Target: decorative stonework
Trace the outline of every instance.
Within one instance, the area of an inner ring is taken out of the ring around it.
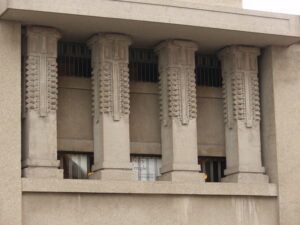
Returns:
[[[197,45],[191,41],[168,40],[157,46],[156,51],[159,57],[160,100],[161,114],[161,137],[162,159],[162,166],[160,170],[162,176],[159,177],[159,180],[180,182],[204,182],[203,174],[198,172],[201,170],[198,163],[197,150],[197,124],[196,119],[197,113],[196,92],[195,67],[195,52],[197,49]]]
[[[233,51],[225,50],[219,56],[224,64],[231,62],[233,66],[229,66],[223,65],[223,69],[222,73],[223,77],[223,86],[224,108],[224,116],[225,124],[231,129],[233,125],[233,120],[243,121],[246,127],[252,127],[254,123],[260,122],[260,112],[259,87],[257,73],[257,57],[259,53],[258,49],[249,48],[235,47],[230,49]]]
[[[93,117],[98,118],[100,113],[107,113],[112,114],[113,120],[118,121],[123,116],[129,116],[129,89],[128,48],[131,42],[127,36],[119,35],[106,35],[98,34],[89,41],[89,45],[92,50],[92,66],[93,70],[92,75],[93,101]]]
[[[22,53],[24,62],[24,66],[23,73],[24,77],[23,88],[24,92],[23,109],[23,116],[25,120],[23,125],[22,164],[22,173],[24,177],[37,178],[63,178],[63,171],[59,169],[59,162],[57,159],[57,118],[56,114],[57,108],[57,96],[58,92],[57,81],[57,42],[60,37],[59,33],[55,29],[40,27],[27,27],[23,45],[24,48]]]
[[[129,71],[128,67],[129,55],[128,49],[131,42],[130,38],[124,35],[114,34],[97,34],[88,41],[92,54],[92,70],[93,112],[93,130],[94,164],[92,168],[94,173],[89,179],[114,180],[134,180],[134,174],[130,160],[129,114]]]
[[[60,36],[55,29],[31,27],[27,29],[27,50],[25,62],[25,107],[27,111],[33,110],[39,113],[41,117],[47,116],[48,113],[56,112],[57,106],[57,64],[56,60],[57,54],[57,41]]]
[[[39,97],[40,93],[39,88],[39,73],[38,75],[39,67],[39,58],[37,57],[32,56],[31,58],[30,55],[27,59],[26,64],[26,78],[25,76],[26,82],[25,86],[26,88],[26,93],[25,97],[26,107],[27,110],[39,110]]]
[[[167,41],[157,47],[156,50],[160,55],[159,77],[160,81],[159,83],[160,91],[160,114],[163,125],[167,125],[170,116],[171,117],[178,118],[183,125],[189,124],[189,120],[196,118],[197,114],[196,95],[196,87],[194,67],[195,69],[194,55],[197,47],[193,42],[179,41]]]
[[[222,62],[223,90],[225,123],[226,167],[225,173],[226,177],[221,180],[225,182],[252,183],[264,183],[268,182],[268,176],[264,175],[265,170],[262,165],[261,156],[260,123],[260,112],[259,93],[257,56],[261,53],[258,48],[250,47],[234,46],[223,49],[218,55]]]

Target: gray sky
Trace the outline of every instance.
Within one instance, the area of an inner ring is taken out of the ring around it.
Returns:
[[[300,15],[300,0],[243,0],[243,7],[247,9],[261,10],[264,11],[278,12],[291,14],[295,14]]]

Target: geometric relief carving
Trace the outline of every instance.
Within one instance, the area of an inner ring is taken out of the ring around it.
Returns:
[[[47,93],[46,91],[47,97],[47,112],[55,112],[57,109],[58,88],[57,81],[57,76],[58,72],[57,67],[57,63],[56,58],[51,57],[48,57],[47,60],[47,85],[45,85],[47,89]]]
[[[197,114],[196,91],[196,85],[194,67],[195,67],[194,58],[195,51],[197,47],[194,43],[181,41],[168,41],[162,45],[157,47],[157,51],[160,56],[159,74],[160,104],[160,112],[162,124],[166,126],[170,117],[179,119],[182,125],[187,125],[191,119],[196,118]],[[170,54],[165,54],[164,50],[169,53]],[[161,59],[161,57],[166,57],[166,59]]]
[[[223,86],[224,108],[224,115],[225,123],[229,128],[233,128],[233,120],[243,121],[245,124],[245,126],[251,128],[255,122],[256,123],[260,121],[260,108],[259,89],[259,85],[257,73],[257,61],[256,59],[259,53],[259,51],[255,48],[255,52],[243,52],[249,49],[242,48],[244,51],[240,52],[238,51],[240,48],[233,48],[231,52],[224,52],[220,54],[220,58],[223,59],[223,72],[222,70],[223,78]],[[225,65],[231,62],[233,66]],[[232,61],[228,60],[229,57]],[[227,60],[224,59],[228,57]]]
[[[33,56],[29,56],[26,61],[25,82],[26,92],[25,97],[25,101],[26,109],[29,110],[34,110],[39,111],[39,100],[40,96],[39,91],[39,57]]]
[[[93,102],[93,116],[97,118],[102,113],[107,113],[112,114],[113,120],[117,121],[121,119],[122,116],[128,116],[130,111],[129,92],[128,48],[131,42],[128,37],[121,35],[97,35],[89,41],[89,45],[92,50],[92,69],[93,67],[92,76]]]
[[[56,30],[52,29],[33,27],[29,27],[27,30],[27,37],[25,63],[25,109],[29,111],[33,110],[39,113],[42,118],[52,112],[56,112],[57,108],[57,64],[56,60],[57,54],[57,41],[60,36]]]

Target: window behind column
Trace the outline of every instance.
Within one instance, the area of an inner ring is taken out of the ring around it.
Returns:
[[[91,171],[91,166],[93,163],[93,154],[91,153],[77,152],[61,152],[61,150],[58,154],[58,158],[60,161],[60,168],[64,170],[64,178],[67,179],[87,179],[89,174]]]
[[[210,157],[200,156],[198,159],[200,166],[201,164],[202,172],[206,174],[206,182],[219,182],[222,180],[220,179],[224,177],[224,171],[226,167],[226,158],[224,157]]]
[[[197,53],[195,58],[196,68],[195,70],[196,74],[196,82],[198,86],[203,86],[220,88],[223,86],[222,85],[221,64],[216,55],[202,55],[198,53]]]
[[[92,153],[92,133],[90,105],[90,97],[91,55],[90,51],[85,43],[80,43],[60,41],[58,47],[58,72],[60,79],[64,79],[63,85],[69,82],[66,86],[59,86],[58,131],[59,137],[58,144],[59,150],[63,151],[65,155],[62,159],[72,161],[76,163],[80,157],[81,162],[87,162],[91,159],[84,160],[85,157],[91,157]],[[158,58],[152,49],[130,48],[129,54],[130,92],[131,107],[130,122],[131,148],[132,160],[135,164],[135,169],[138,171],[140,179],[153,179],[153,164],[159,165],[161,153],[160,146],[159,96],[158,89]],[[197,53],[195,57],[195,70],[198,96],[198,133],[200,136],[198,144],[199,156],[204,157],[210,157],[223,156],[218,149],[222,148],[222,144],[220,140],[223,133],[223,128],[219,126],[214,126],[215,121],[219,121],[223,119],[222,110],[222,98],[219,94],[222,80],[220,63],[215,55],[202,55]],[[76,130],[72,124],[78,124],[82,120],[81,129]],[[89,152],[87,156],[80,156],[84,152]],[[65,177],[81,177],[78,175],[74,175]],[[74,149],[74,143],[79,144]],[[65,166],[69,171],[71,166]],[[69,152],[76,155],[71,156]],[[209,170],[203,172],[210,173]],[[71,170],[69,174],[74,174]],[[220,179],[214,179],[215,182]],[[76,84],[73,88],[72,84]],[[222,129],[222,133],[218,131]]]
[[[72,42],[68,42],[60,41],[58,44],[58,59],[57,57],[59,75],[62,76],[85,77],[91,77],[91,53],[86,44],[84,43]]]
[[[224,175],[225,163],[225,142],[223,114],[222,78],[221,64],[216,55],[204,55],[197,52],[195,59],[196,67],[197,99],[197,126],[199,164],[201,164],[202,170],[207,176],[206,182],[219,182]]]
[[[141,82],[151,82],[155,83],[158,82],[158,59],[156,55],[153,50],[153,49],[130,48],[129,55],[129,59],[130,81]]]

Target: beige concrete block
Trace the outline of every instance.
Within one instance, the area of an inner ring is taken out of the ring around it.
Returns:
[[[149,143],[161,143],[161,136],[159,114],[159,100],[158,85],[157,83],[135,82],[131,82],[130,87],[131,91],[130,96],[131,107],[130,108],[130,142]]]
[[[268,183],[260,184],[229,183],[213,182],[191,182],[193,183],[185,182],[176,182],[166,181],[160,182],[138,181],[110,181],[75,179],[54,180],[50,179],[34,179],[22,178],[22,189],[24,193],[30,192],[33,193],[76,193],[99,194],[136,194],[159,195],[175,195],[179,196],[190,195],[199,196],[203,195],[216,196],[242,196],[271,197],[276,198],[278,195],[277,185]]]
[[[64,77],[59,77],[59,79],[63,79],[63,82],[68,83],[69,87],[59,87],[58,98],[58,102],[57,121],[58,119],[57,132],[58,138],[71,139],[82,139],[91,140],[93,139],[92,118],[91,111],[92,107],[91,102],[92,102],[91,89],[85,89],[78,87],[77,83],[85,83],[86,81],[91,82],[91,80],[86,78],[74,78],[72,77],[68,79]]]
[[[98,170],[92,174],[89,178],[90,179],[108,180],[121,181],[135,180],[137,179],[137,175],[130,169],[121,169],[117,168],[119,169],[110,169]]]
[[[160,176],[158,178],[159,181],[163,181],[182,182],[186,182],[190,183],[197,182],[203,182],[204,178],[205,180],[204,174],[196,171],[186,171],[188,172],[182,171],[170,171],[172,172],[167,172]],[[196,168],[198,169],[194,169],[200,171],[200,167]],[[180,168],[181,170],[183,169],[181,168]]]
[[[225,141],[224,124],[223,105],[222,88],[205,87],[199,86],[197,88],[197,129],[198,151],[198,156],[225,156]]]
[[[63,170],[61,169],[57,169],[58,166],[53,168],[49,167],[34,167],[30,166],[32,167],[24,168],[22,171],[22,176],[25,177],[36,178],[43,179],[47,179],[51,178],[60,179],[63,177]]]
[[[98,224],[109,225],[154,225],[213,225],[217,224],[228,225],[239,225],[243,224],[260,225],[278,225],[277,218],[276,199],[271,197],[225,196],[206,196],[184,195],[180,196],[172,195],[148,195],[120,194],[116,195],[110,194],[73,194],[67,193],[63,194],[59,193],[26,193],[24,196],[23,213],[24,217],[24,225],[34,225],[42,223],[45,225],[62,225],[69,224],[76,225],[85,224],[94,225]]]
[[[222,178],[222,182],[237,183],[247,183],[245,184],[252,183],[268,183],[269,181],[269,180],[268,176],[262,174],[250,173],[236,173],[238,174],[234,174],[226,175],[226,177]]]

